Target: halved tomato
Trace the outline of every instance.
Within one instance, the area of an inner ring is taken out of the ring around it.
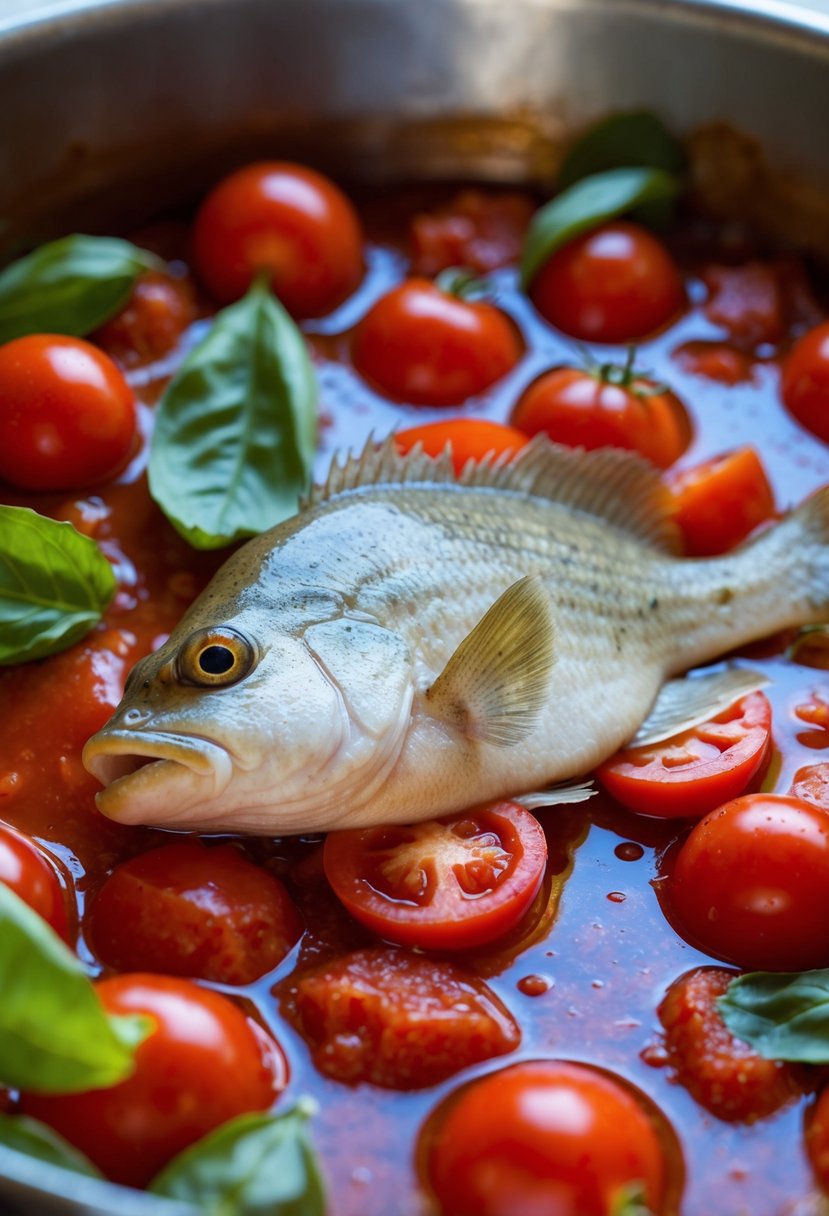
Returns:
[[[496,802],[457,815],[407,826],[384,826],[330,833],[324,848],[324,869],[335,894],[356,919],[383,938],[405,945],[433,949],[454,949],[480,945],[500,937],[517,924],[532,902],[542,882],[547,858],[546,838],[534,815],[516,803]]]
[[[771,705],[763,693],[755,692],[743,698],[728,709],[687,731],[655,745],[623,749],[597,769],[597,776],[605,788],[615,799],[634,811],[663,818],[700,817],[743,792],[766,758],[770,746]]]

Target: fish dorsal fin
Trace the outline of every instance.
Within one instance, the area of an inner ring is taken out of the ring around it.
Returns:
[[[426,695],[430,711],[436,717],[451,724],[469,737],[499,746],[513,746],[531,733],[546,697],[550,671],[554,660],[554,629],[550,599],[538,575],[523,577],[506,590],[459,645]]]
[[[669,681],[662,687],[648,717],[627,746],[632,747],[646,746],[661,742],[714,717],[748,694],[766,685],[769,680],[760,673],[748,669],[736,668],[695,677],[687,677]]]
[[[334,459],[325,483],[314,487],[303,506],[314,507],[351,491],[369,487],[421,484],[440,484],[497,489],[549,499],[599,518],[652,546],[674,554],[679,551],[678,532],[671,513],[671,496],[650,464],[631,452],[608,448],[591,451],[569,448],[553,443],[544,435],[538,435],[515,456],[467,462],[459,476],[455,473],[449,446],[437,459],[427,455],[419,442],[405,455],[398,451],[393,434],[379,444],[371,437],[360,455],[349,455],[342,466]]]

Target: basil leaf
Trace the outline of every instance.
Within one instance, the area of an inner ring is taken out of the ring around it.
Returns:
[[[760,1055],[771,1059],[816,1064],[829,1064],[829,969],[792,973],[750,973],[736,978],[718,1003],[723,1019],[732,1034],[753,1046]]]
[[[112,1086],[132,1073],[134,1049],[151,1029],[151,1023],[142,1017],[117,1017],[106,1015],[80,962],[43,920],[4,884],[0,885],[0,1082],[11,1087],[45,1093],[65,1093]]]
[[[316,388],[313,370],[302,334],[263,281],[256,281],[242,300],[219,313],[204,341],[191,352],[163,396],[157,415],[150,456],[149,481],[151,494],[178,531],[197,549],[217,548],[267,529],[296,513],[299,497],[309,486],[316,445]]]
[[[643,1185],[636,1181],[627,1184],[618,1191],[614,1199],[611,1211],[611,1216],[654,1216],[647,1204]]]
[[[24,1155],[79,1173],[98,1178],[103,1177],[91,1161],[47,1125],[24,1115],[0,1115],[0,1144]]]
[[[48,243],[8,266],[0,274],[0,344],[30,333],[55,333],[79,336],[88,334],[121,309],[128,299],[137,276],[145,270],[164,265],[151,254],[117,238],[73,235]]]
[[[559,172],[558,183],[560,189],[565,189],[581,178],[613,168],[628,167],[647,167],[658,168],[674,174],[680,173],[685,165],[685,155],[679,142],[671,135],[657,116],[648,111],[635,111],[613,115],[592,127],[579,139],[566,155]]]
[[[323,1186],[314,1151],[307,1137],[305,1126],[308,1115],[305,1107],[300,1105],[283,1115],[258,1114],[244,1115],[232,1120],[177,1156],[153,1181],[149,1188],[152,1193],[192,1203],[206,1216],[324,1216],[326,1208]]]
[[[116,582],[112,567],[94,541],[78,532],[71,524],[50,519],[27,508],[0,506],[0,665],[25,662],[61,651],[80,639],[98,622],[115,592]]]
[[[556,250],[583,233],[642,204],[673,199],[681,189],[679,179],[665,170],[653,168],[616,168],[584,178],[559,194],[534,215],[526,236],[521,263],[521,284],[526,289],[543,264]]]

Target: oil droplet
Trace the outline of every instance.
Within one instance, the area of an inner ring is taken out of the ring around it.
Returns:
[[[614,850],[615,856],[621,860],[626,861],[636,861],[642,858],[645,850],[640,844],[633,842],[623,842],[616,846]]]
[[[517,981],[517,988],[525,995],[531,997],[541,996],[554,986],[554,981],[550,978],[546,976],[537,974],[532,974],[522,978]]]
[[[616,903],[623,903],[626,899],[626,894],[618,891],[609,892],[606,897],[609,901]]]

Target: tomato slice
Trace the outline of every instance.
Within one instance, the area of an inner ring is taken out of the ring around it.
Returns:
[[[775,511],[774,494],[757,451],[747,446],[692,467],[669,473],[665,480],[674,497],[675,518],[683,537],[686,555],[696,557],[717,555],[733,548],[748,536],[754,529],[771,518]]]
[[[620,803],[637,812],[663,818],[700,817],[743,792],[766,759],[770,747],[771,705],[763,693],[755,692],[743,698],[728,709],[687,731],[655,745],[623,749],[597,769],[597,776],[607,791]]]
[[[457,815],[407,826],[384,826],[330,833],[324,848],[324,869],[335,894],[356,919],[383,938],[405,945],[436,949],[455,949],[485,944],[508,932],[523,917],[541,886],[548,852],[543,830],[532,814],[518,804],[498,801]]]

